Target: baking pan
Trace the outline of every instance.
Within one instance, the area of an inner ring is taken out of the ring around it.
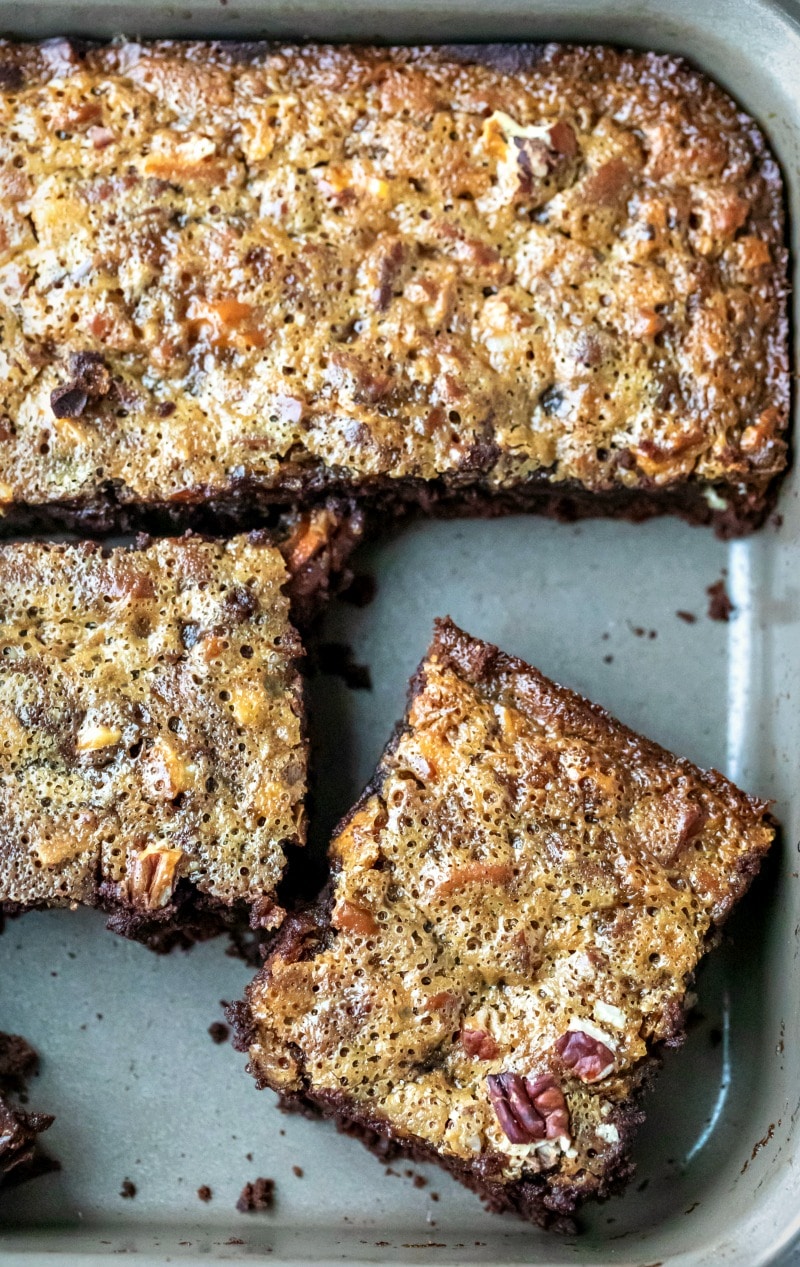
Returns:
[[[723,544],[707,532],[664,519],[641,526],[600,522],[571,527],[533,518],[417,523],[364,551],[359,565],[379,575],[379,595],[368,609],[332,608],[324,636],[349,643],[372,672],[373,691],[351,692],[333,678],[312,681],[318,756],[317,836],[353,800],[402,707],[405,681],[427,645],[433,616],[444,613],[609,707],[622,720],[703,765],[715,765],[753,792],[773,799],[784,829],[781,845],[731,924],[725,943],[699,974],[699,1007],[684,1050],[668,1057],[637,1144],[638,1173],[625,1196],[586,1212],[582,1234],[564,1239],[483,1211],[477,1201],[438,1170],[397,1165],[388,1173],[356,1143],[323,1126],[278,1113],[269,1092],[257,1093],[230,1044],[213,1044],[207,1026],[221,1018],[220,1000],[239,997],[250,973],[219,940],[163,959],[104,932],[102,917],[87,911],[33,914],[9,925],[0,943],[0,1025],[27,1035],[44,1055],[31,1102],[58,1115],[46,1142],[64,1169],[0,1198],[0,1262],[6,1267],[118,1262],[123,1251],[140,1263],[313,1262],[684,1265],[789,1263],[800,1228],[800,885],[798,881],[800,826],[800,579],[800,507],[797,472],[784,487],[777,521],[749,540]],[[724,84],[763,125],[784,167],[794,226],[800,224],[797,177],[800,140],[800,5],[759,1],[540,0],[534,4],[476,0],[263,4],[250,0],[71,4],[45,0],[26,6],[0,0],[0,28],[13,35],[267,36],[373,40],[599,40],[684,53]],[[259,1175],[277,1181],[275,1210],[249,1217],[234,1210],[241,1185]],[[708,619],[706,588],[724,575],[736,612],[728,625]],[[124,1178],[136,1185],[135,1199],[119,1196]],[[200,1184],[214,1190],[209,1204],[197,1199]],[[698,615],[693,625],[677,617],[679,609]]]

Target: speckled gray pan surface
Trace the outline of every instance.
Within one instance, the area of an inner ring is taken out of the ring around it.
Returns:
[[[0,1261],[4,1267],[116,1263],[124,1250],[138,1263],[299,1262],[692,1265],[788,1263],[800,1214],[800,890],[797,849],[800,838],[800,581],[800,484],[796,471],[781,494],[782,525],[730,546],[677,522],[559,524],[527,517],[499,521],[420,523],[365,552],[359,565],[379,575],[379,597],[363,611],[339,605],[329,613],[325,637],[352,643],[356,660],[369,665],[375,689],[356,694],[334,679],[316,678],[313,688],[319,756],[318,832],[353,800],[402,708],[406,680],[427,645],[433,617],[443,613],[606,705],[622,720],[703,765],[715,764],[751,791],[772,798],[785,830],[780,848],[729,927],[730,937],[699,975],[699,1010],[685,1048],[667,1060],[636,1148],[637,1176],[626,1195],[590,1212],[581,1237],[560,1240],[516,1221],[485,1214],[475,1199],[440,1172],[413,1167],[428,1183],[417,1187],[402,1165],[389,1175],[362,1147],[324,1126],[279,1115],[269,1092],[258,1093],[229,1043],[213,1044],[207,1027],[221,1018],[220,1000],[239,997],[250,972],[217,941],[164,959],[105,933],[100,915],[84,911],[32,915],[10,925],[0,941],[0,1026],[26,1034],[44,1056],[30,1103],[58,1114],[46,1142],[64,1170],[0,1197]],[[573,38],[629,43],[686,53],[723,82],[764,125],[785,168],[796,226],[800,151],[800,6],[753,0],[647,2],[467,0],[268,4],[251,0],[72,4],[45,0],[26,6],[0,1],[0,27],[17,34],[267,35],[406,40]],[[276,1180],[276,1201],[271,1213],[240,1215],[234,1205],[244,1183],[262,1175]],[[706,587],[724,575],[737,611],[728,625],[708,620]],[[135,1199],[119,1196],[125,1178],[136,1184]],[[201,1184],[214,1190],[210,1203],[196,1197]],[[697,614],[693,624],[677,617],[679,609]]]

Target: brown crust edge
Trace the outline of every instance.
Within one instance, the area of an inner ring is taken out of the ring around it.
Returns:
[[[501,491],[480,480],[470,483],[468,473],[459,481],[374,478],[351,483],[346,472],[322,468],[285,478],[279,485],[267,486],[253,476],[230,481],[225,493],[197,488],[186,502],[137,503],[123,499],[118,489],[108,485],[94,496],[41,505],[19,504],[7,507],[0,519],[0,538],[28,533],[67,531],[97,536],[140,531],[167,536],[186,529],[219,535],[270,526],[281,509],[295,503],[309,509],[330,497],[356,505],[374,520],[417,510],[434,517],[492,517],[516,513],[533,513],[568,523],[592,517],[638,522],[664,515],[674,515],[693,525],[710,525],[722,540],[745,536],[762,526],[775,506],[784,470],[763,489],[720,484],[706,485],[693,481],[667,487],[591,491],[574,482],[550,483],[543,474]],[[728,503],[724,510],[711,508],[704,494],[712,490]]]

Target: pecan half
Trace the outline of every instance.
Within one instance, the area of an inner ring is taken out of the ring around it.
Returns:
[[[615,1059],[613,1051],[597,1038],[583,1031],[575,1029],[567,1032],[556,1041],[555,1048],[563,1063],[584,1083],[594,1083],[604,1078],[613,1070]]]
[[[546,1073],[535,1080],[510,1072],[487,1076],[488,1094],[499,1123],[510,1142],[516,1144],[528,1144],[547,1139],[552,1140],[569,1134],[569,1113],[563,1092],[553,1076]]]

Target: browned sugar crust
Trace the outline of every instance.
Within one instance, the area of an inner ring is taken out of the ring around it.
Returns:
[[[306,748],[298,660],[303,650],[289,619],[288,573],[281,551],[260,536],[217,542],[189,536],[104,552],[96,545],[15,544],[0,548],[0,601],[3,637],[0,658],[0,900],[7,909],[84,903],[108,910],[113,928],[163,947],[178,927],[184,937],[201,937],[245,908],[256,925],[274,929],[283,914],[275,898],[289,846],[305,841]],[[283,544],[290,554],[312,550],[307,527]]]
[[[363,48],[162,42],[85,48],[57,40],[44,45],[0,45],[0,345],[5,371],[0,403],[0,492],[8,526],[56,520],[100,530],[150,519],[199,522],[212,513],[239,522],[258,507],[333,491],[437,507],[518,506],[550,513],[647,515],[668,509],[739,532],[764,518],[785,463],[788,387],[785,249],[781,175],[758,127],[715,85],[680,59],[601,47]]]
[[[602,709],[550,681],[529,666],[440,620],[431,647],[412,684],[408,709],[362,798],[340,826],[331,847],[332,885],[314,910],[287,919],[267,963],[232,1016],[258,1082],[301,1106],[313,1107],[369,1140],[439,1161],[498,1209],[513,1209],[536,1222],[564,1219],[583,1198],[607,1196],[631,1174],[630,1144],[641,1115],[638,1101],[664,1046],[682,1042],[686,998],[697,964],[756,871],[774,833],[765,804],[738,790],[716,771],[703,771],[621,726]]]
[[[31,1046],[20,1036],[0,1033],[0,1187],[14,1185],[58,1168],[58,1163],[38,1151],[37,1136],[49,1128],[54,1119],[50,1114],[25,1111],[8,1097],[25,1091],[27,1079],[36,1072],[38,1056]]]

